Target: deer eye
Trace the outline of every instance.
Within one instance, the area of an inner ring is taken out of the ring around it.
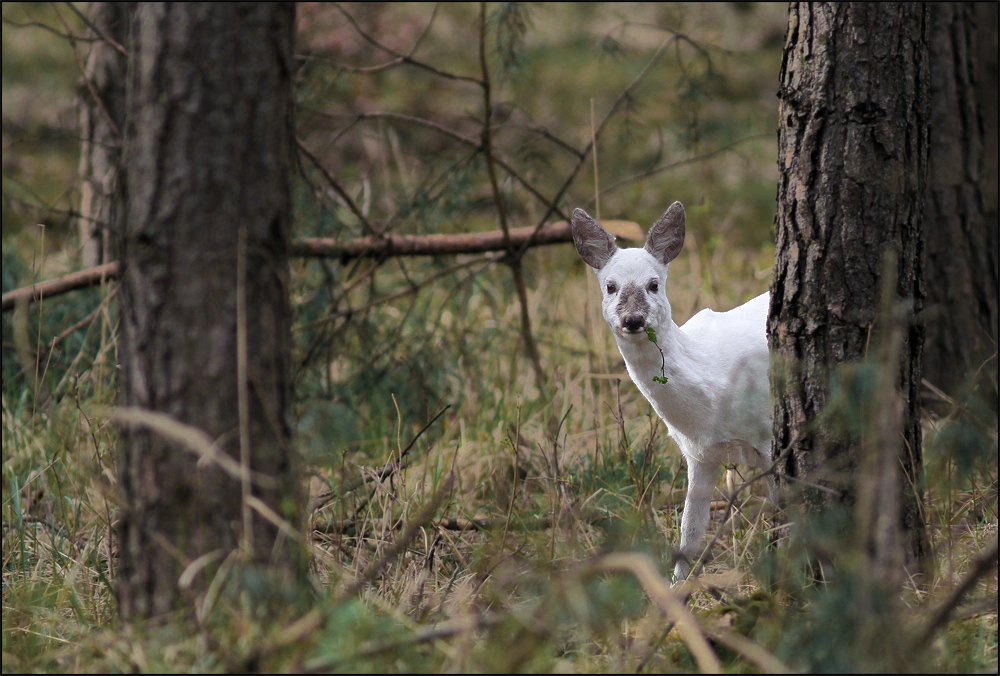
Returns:
[[[614,282],[611,282],[607,283],[606,288],[608,295],[613,294],[617,292],[617,286]]]
[[[648,285],[647,288],[649,292],[654,294],[658,292],[658,280],[651,280]]]

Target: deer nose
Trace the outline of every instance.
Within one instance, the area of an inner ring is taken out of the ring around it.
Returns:
[[[638,315],[629,315],[624,318],[622,324],[625,330],[630,333],[636,333],[642,330],[644,326],[644,320],[642,316]]]

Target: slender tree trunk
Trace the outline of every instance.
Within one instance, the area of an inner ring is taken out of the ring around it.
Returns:
[[[925,553],[923,524],[913,486],[918,485],[921,463],[919,390],[923,328],[915,318],[923,300],[921,223],[927,172],[928,106],[927,21],[923,3],[791,3],[781,78],[779,138],[779,177],[775,275],[768,326],[770,346],[775,356],[772,374],[775,455],[785,453],[783,488],[800,495],[808,510],[816,511],[863,502],[881,520],[864,536],[880,565],[891,567],[901,556],[885,526],[906,534],[909,555],[920,559]],[[878,376],[856,365],[873,356],[878,345],[891,387],[880,387]],[[874,492],[861,485],[860,468],[888,473]],[[865,453],[891,452],[892,462],[868,461]],[[880,289],[888,282],[890,307],[879,308]],[[909,308],[901,323],[895,305]],[[881,415],[892,408],[898,415]]]
[[[99,33],[92,35],[96,40],[88,57],[80,94],[80,127],[82,139],[80,165],[81,190],[78,223],[82,267],[93,267],[106,261],[111,203],[118,170],[121,144],[121,132],[125,118],[125,88],[127,57],[119,48],[126,44],[128,24],[136,3],[126,2],[93,2],[88,17]]]
[[[928,299],[924,378],[954,397],[974,374],[991,377],[982,379],[983,393],[996,405],[996,364],[998,309],[998,289],[995,168],[990,186],[984,177],[985,128],[978,95],[982,87],[992,87],[995,98],[996,83],[977,82],[976,13],[975,3],[955,3],[931,2],[931,105],[930,164],[925,228],[927,245],[926,273]],[[996,156],[996,111],[994,107],[992,154]],[[990,188],[994,194],[992,214],[985,191]],[[993,49],[997,46],[994,27]]]
[[[259,589],[298,579],[299,549],[264,513],[298,524],[297,484],[289,445],[290,351],[287,244],[291,217],[290,196],[291,103],[290,64],[295,5],[276,3],[140,3],[133,23],[128,88],[129,114],[125,135],[119,216],[121,279],[120,401],[124,408],[118,462],[121,509],[118,578],[121,610],[126,617],[158,617],[188,603],[203,592],[225,558],[274,577]],[[196,443],[178,440],[185,428],[163,422],[165,417],[200,431],[239,466],[239,472],[200,458]],[[204,555],[209,564],[182,590],[177,581],[191,563]]]

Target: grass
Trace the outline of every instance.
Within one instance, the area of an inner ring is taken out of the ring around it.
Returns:
[[[967,573],[971,561],[996,535],[996,428],[958,433],[962,415],[954,410],[927,420],[928,512],[935,554],[934,574],[922,585],[907,584],[897,597],[873,604],[861,573],[845,557],[842,577],[821,588],[810,584],[768,586],[767,567],[794,565],[795,550],[765,550],[772,521],[754,494],[741,495],[729,519],[721,493],[709,537],[717,536],[701,582],[689,588],[691,625],[685,635],[666,578],[686,481],[678,452],[635,388],[600,373],[622,374],[622,366],[589,300],[587,276],[570,273],[555,294],[530,296],[553,389],[547,398],[533,392],[531,369],[495,355],[519,352],[519,337],[500,274],[482,273],[468,296],[423,299],[429,306],[409,316],[435,316],[440,334],[473,341],[468,324],[482,328],[493,355],[452,361],[423,356],[418,368],[390,369],[382,403],[364,401],[364,386],[351,403],[368,423],[360,438],[342,437],[338,448],[309,455],[314,610],[272,625],[255,618],[246,599],[220,597],[211,618],[194,634],[180,626],[124,627],[116,617],[110,529],[114,516],[113,430],[101,414],[112,402],[110,386],[35,408],[29,395],[3,404],[3,662],[5,671],[219,671],[244,669],[370,671],[577,671],[692,670],[715,665],[725,670],[889,670],[929,663],[944,671],[991,670],[997,666],[996,570],[975,586],[954,615],[919,652],[921,662],[880,649],[886,640],[907,646],[927,618]],[[669,284],[676,307],[695,305],[707,286],[690,257],[674,266]],[[993,445],[992,452],[969,459],[956,455],[956,435]],[[384,367],[352,361],[349,351],[334,368],[349,381],[348,370]],[[721,269],[738,268],[742,252],[715,251]],[[402,457],[406,466],[378,480],[377,471]],[[373,321],[374,331],[396,332],[396,324]],[[404,331],[428,329],[423,320],[404,324]],[[410,345],[409,335],[396,333],[394,347]]]
[[[547,382],[541,392],[525,355],[518,301],[508,266],[485,258],[366,261],[293,261],[296,450],[302,457],[309,489],[310,608],[264,618],[256,612],[252,580],[236,586],[220,572],[197,627],[168,621],[156,626],[124,625],[118,619],[114,591],[115,431],[107,416],[115,397],[115,314],[107,292],[76,293],[3,318],[2,671],[345,671],[349,672],[508,671],[997,671],[997,568],[980,578],[928,640],[915,643],[997,536],[997,417],[971,397],[937,401],[925,414],[926,513],[934,556],[929,576],[885,594],[866,577],[861,553],[845,546],[835,578],[820,586],[800,572],[810,550],[792,540],[770,550],[776,521],[754,489],[726,499],[748,474],[721,481],[708,538],[714,543],[698,582],[672,590],[667,579],[687,479],[679,452],[628,377],[599,309],[597,284],[568,245],[531,250],[523,260],[527,305]],[[687,204],[689,239],[666,284],[679,323],[703,307],[729,309],[767,289],[774,251],[770,236],[775,178],[773,137],[774,103],[783,15],[765,6],[748,19],[732,6],[644,5],[542,6],[522,48],[531,68],[497,89],[516,123],[522,113],[581,146],[590,135],[590,98],[604,110],[668,35],[653,25],[685,30],[695,43],[680,42],[611,122],[598,150],[602,186],[625,182],[601,197],[602,214],[649,223],[676,197]],[[329,118],[354,113],[343,101],[370,100],[372,109],[403,110],[475,135],[476,88],[459,92],[429,76],[350,76],[316,62],[298,73],[299,134],[379,224],[398,223],[397,233],[456,232],[495,229],[495,204],[481,166],[433,133],[375,123],[330,141]],[[48,255],[28,256],[36,240],[27,228],[8,229],[8,203],[4,203],[4,289],[53,274],[73,261],[75,241],[69,228],[46,234]],[[361,235],[355,217],[314,176],[304,175],[296,187],[296,236]],[[461,73],[475,72],[475,64],[453,48],[479,9],[445,4],[418,57]],[[337,36],[338,59],[376,59],[328,6],[301,6],[299,44],[323,54],[322,41]],[[509,128],[499,150],[546,190],[565,178],[569,159]],[[426,24],[420,6],[390,6],[367,18],[399,49]],[[531,224],[543,214],[525,190],[502,186],[515,224]],[[100,307],[92,319],[48,352],[37,373],[27,355]],[[575,207],[592,198],[592,175],[580,176],[564,200]],[[629,182],[629,177],[672,162],[677,168]],[[820,548],[832,536],[818,523],[811,532]],[[52,170],[42,192],[63,195]],[[434,110],[430,100],[461,101],[452,110]],[[734,151],[697,159],[746,136]]]

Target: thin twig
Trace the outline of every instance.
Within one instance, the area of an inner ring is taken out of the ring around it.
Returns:
[[[346,317],[361,313],[373,308],[396,300],[417,291],[443,276],[480,263],[485,267],[500,260],[502,255],[484,259],[478,259],[457,264],[433,274],[415,285],[407,287],[390,295],[370,302],[360,307],[343,310],[330,314],[325,317],[303,325],[295,327],[295,332],[319,326],[334,321],[339,318]]]
[[[535,227],[539,230],[554,212],[554,205],[558,204],[565,193],[575,180],[576,176],[582,168],[588,155],[593,149],[593,144],[600,136],[612,116],[631,91],[640,83],[650,69],[658,60],[669,44],[674,40],[676,36],[673,36],[661,44],[639,73],[618,95],[580,155],[575,165],[551,202],[550,210],[544,213]],[[532,242],[530,238],[521,247],[521,256],[525,252]]]
[[[335,491],[329,491],[318,497],[314,504],[312,511],[320,509],[328,503],[337,495],[344,495],[358,488],[370,480],[382,481],[392,476],[398,471],[406,468],[413,462],[405,458],[417,441],[452,405],[447,404],[413,436],[405,448],[401,451],[397,460],[388,462],[381,468],[361,478],[348,482],[341,486]]]
[[[447,72],[415,59],[411,55],[401,53],[381,43],[362,29],[352,15],[348,12],[338,3],[334,3],[334,7],[344,15],[358,34],[369,43],[392,56],[401,63],[408,64],[425,70],[446,79],[469,82],[475,84],[481,84],[480,80],[474,77]]]
[[[579,158],[582,152],[557,136],[543,126],[535,124],[531,124],[514,122],[506,122],[494,126],[494,131],[500,131],[508,129],[523,129],[534,133],[562,149],[575,157]]]
[[[521,260],[527,247],[522,247],[515,251],[511,241],[505,203],[497,178],[492,146],[491,126],[492,108],[492,86],[486,54],[486,34],[487,30],[486,3],[480,2],[480,13],[479,58],[481,73],[481,83],[483,94],[484,116],[481,137],[482,150],[485,158],[487,171],[505,247],[508,253],[504,262],[511,268],[519,301],[522,339],[535,375],[536,385],[542,394],[547,394],[546,384],[548,379],[542,366],[539,352],[533,336],[528,304],[527,291],[521,266]]]
[[[104,304],[114,298],[117,292],[117,288],[113,288],[102,300],[92,312],[82,319],[69,327],[53,338],[36,358],[39,360],[44,359],[60,343],[78,330],[91,323],[101,313],[104,308]],[[19,377],[24,374],[22,369],[15,377]]]
[[[599,194],[604,195],[624,185],[648,178],[659,173],[711,158],[719,154],[733,150],[739,145],[748,141],[769,138],[773,138],[773,134],[765,134],[761,133],[748,136],[737,140],[731,143],[701,155],[676,161],[661,165],[640,173],[620,180],[602,189]],[[593,199],[586,204],[594,203]]]
[[[53,5],[57,15],[66,28],[68,34],[67,37],[85,85],[95,104],[108,125],[115,139],[120,143],[122,136],[118,125],[95,88],[85,65],[80,57],[76,47],[76,42],[80,39],[71,33],[68,25],[59,10],[58,5]]]
[[[943,603],[937,609],[919,634],[913,644],[913,650],[917,650],[928,645],[936,631],[947,622],[949,617],[964,597],[976,584],[982,577],[997,567],[1000,546],[996,534],[990,543],[973,558],[971,569]]]
[[[2,22],[17,28],[37,27],[49,32],[61,38],[68,40],[74,40],[84,42],[96,42],[102,39],[98,37],[88,38],[75,36],[61,32],[57,29],[43,22],[33,20],[25,22],[17,22],[2,16]]]
[[[722,518],[722,523],[726,523],[730,518],[740,494],[761,479],[771,477],[773,481],[777,481],[777,468],[784,458],[779,456],[772,463],[768,469],[755,474],[741,483],[739,487],[728,496],[725,502],[725,512]],[[708,559],[708,555],[723,533],[720,527],[716,532],[691,570],[690,575],[695,577],[700,573]]]
[[[276,477],[250,469],[242,465],[219,447],[216,441],[200,428],[179,421],[166,413],[135,407],[119,407],[111,410],[110,417],[123,426],[144,428],[183,447],[199,456],[199,463],[212,463],[229,476],[237,480],[242,480],[245,475],[256,485],[265,489],[279,489],[279,483]]]
[[[82,12],[72,2],[66,2],[65,4],[83,21],[87,24],[88,27],[96,33],[99,38],[117,51],[123,56],[128,57],[128,52],[123,46],[106,34],[99,28]],[[85,39],[77,37],[77,41]]]
[[[473,517],[471,518],[443,518],[429,522],[427,526],[453,531],[488,531],[502,528],[508,523],[506,517],[500,519],[489,517]],[[370,527],[392,530],[400,527],[394,519],[383,520],[355,519],[334,520],[314,526],[314,532],[319,534],[346,533],[357,530],[359,526],[366,525]],[[515,519],[511,522],[521,531],[534,531],[551,529],[559,524],[559,519],[549,516],[530,519]],[[611,517],[604,513],[595,511],[578,516],[577,521],[583,523],[594,525],[608,522]]]
[[[346,192],[333,177],[323,166],[319,159],[308,150],[302,140],[296,137],[296,144],[300,152],[306,156],[311,162],[321,173],[334,190],[345,202],[349,209],[359,221],[363,227],[369,234],[374,235],[379,233],[369,222],[365,216]]]
[[[467,137],[445,126],[427,119],[397,113],[376,111],[377,112],[363,112],[353,115],[354,119],[347,128],[360,121],[368,119],[387,119],[407,122],[432,129],[467,146],[476,150],[481,150],[481,142],[473,138]],[[565,214],[537,188],[525,178],[506,160],[496,155],[494,149],[494,162],[521,186],[546,207],[549,214],[556,214],[566,220]],[[310,111],[318,116],[338,119],[345,116],[338,116],[320,111]],[[570,150],[576,156],[580,157],[580,151]],[[503,125],[494,128],[500,129]],[[339,137],[343,130],[334,140]]]

